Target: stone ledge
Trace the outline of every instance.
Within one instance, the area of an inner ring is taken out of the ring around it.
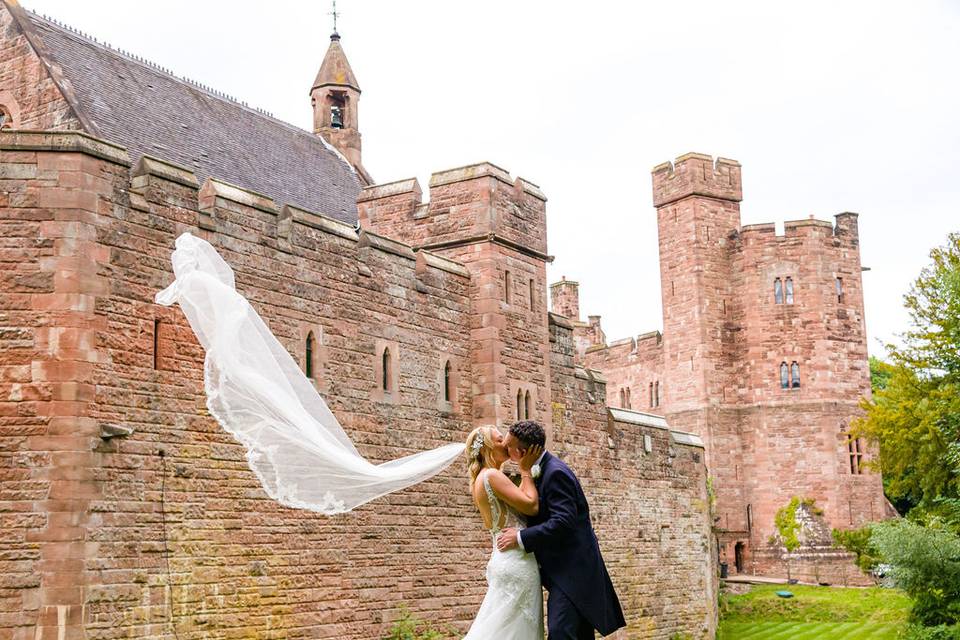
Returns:
[[[666,430],[669,430],[667,422],[663,416],[627,409],[608,407],[608,415],[613,421]]]
[[[132,174],[134,178],[151,175],[189,187],[198,188],[199,182],[194,172],[186,167],[148,155],[144,155],[140,158],[135,167]]]
[[[670,430],[671,439],[677,444],[693,446],[701,448],[705,448],[704,441],[697,435],[684,432]]]
[[[362,230],[359,235],[358,247],[372,247],[380,250],[389,253],[416,261],[416,255],[414,251],[410,246],[368,231]]]
[[[554,325],[562,327],[573,330],[574,326],[570,319],[562,315],[552,312],[548,312],[548,323]]]
[[[281,209],[278,220],[278,224],[293,222],[312,228],[328,232],[346,239],[355,241],[359,240],[359,234],[352,225],[328,216],[303,209],[286,203]]]
[[[523,178],[517,177],[517,182],[524,192],[544,202],[547,202],[547,197],[537,185]]]
[[[422,257],[425,264],[438,269],[468,278],[472,276],[467,268],[460,263],[441,256],[437,254],[424,250],[418,250],[415,255]]]
[[[513,186],[514,182],[510,177],[508,172],[500,167],[488,162],[484,162],[465,166],[434,173],[431,176],[429,183],[430,188],[479,178],[487,176],[492,177],[509,185]]]
[[[2,130],[0,134],[0,150],[25,151],[78,152],[129,167],[131,162],[126,148],[92,136],[80,131],[40,131],[18,130]]]
[[[279,208],[275,202],[266,195],[218,180],[211,177],[206,180],[200,191],[201,200],[220,198],[267,212],[275,214],[279,213]],[[206,201],[200,208],[207,208],[215,203]]]
[[[407,193],[416,193],[418,196],[423,194],[416,177],[377,185],[373,185],[363,188],[357,198],[358,203],[395,196]]]

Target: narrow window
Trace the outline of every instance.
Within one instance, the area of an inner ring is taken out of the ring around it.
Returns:
[[[451,402],[452,393],[451,388],[451,365],[450,361],[446,361],[444,368],[444,401]]]
[[[530,419],[532,412],[531,399],[531,395],[529,391],[525,392],[524,405],[524,414],[525,419]]]
[[[626,390],[626,407],[627,409],[631,409],[631,391],[629,387]]]
[[[792,388],[800,388],[800,368],[798,363],[795,360],[791,365]]]
[[[529,279],[529,294],[530,310],[533,311],[535,310],[535,284],[534,279]]]
[[[774,288],[775,304],[783,304],[783,295],[782,282],[780,278],[775,278],[774,283]]]
[[[620,407],[622,408],[626,408],[625,391],[622,387],[619,391]]]
[[[654,403],[654,386],[653,382],[649,382],[649,407],[653,408],[655,406]]]
[[[0,105],[0,129],[12,126],[12,118],[8,109],[4,105]]]
[[[782,362],[780,366],[780,385],[782,389],[789,389],[789,368],[786,362]]]
[[[844,294],[842,278],[838,277],[835,280],[835,284],[837,299],[838,303],[844,303]]]
[[[659,408],[660,402],[660,391],[659,380],[654,383],[654,406]]]
[[[382,355],[382,391],[391,391],[390,386],[392,367],[391,356],[388,348],[385,348]]]
[[[674,281],[671,281],[671,294],[672,296],[675,295],[675,285]]]
[[[752,521],[753,517],[752,510],[752,504],[747,504],[747,528],[748,532],[752,531]]]
[[[786,297],[786,304],[794,304],[794,290],[792,278],[787,277],[785,281]]]
[[[516,414],[517,420],[521,420],[525,418],[522,414],[523,404],[523,391],[518,389],[516,401]]]
[[[848,447],[849,453],[851,474],[856,475],[862,474],[862,470],[861,466],[862,460],[862,441],[858,438],[848,437]]]
[[[160,336],[161,326],[161,319],[154,319],[153,336],[153,369],[158,371],[159,367]]]
[[[505,271],[504,280],[504,300],[508,305],[510,302],[511,294],[510,283],[511,275],[510,271]]]
[[[727,311],[726,302],[724,298],[722,301],[722,313],[725,317],[727,315]]]
[[[314,344],[315,340],[313,332],[311,330],[306,337],[305,350],[305,373],[307,378],[312,379],[314,378]]]

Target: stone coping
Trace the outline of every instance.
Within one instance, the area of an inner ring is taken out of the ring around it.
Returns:
[[[280,219],[285,220],[291,220],[308,227],[321,230],[354,241],[359,240],[359,234],[353,226],[337,219],[314,212],[303,209],[294,205],[285,204],[280,211]]]
[[[185,166],[144,154],[138,161],[132,173],[133,178],[150,175],[154,176],[190,187],[199,188],[199,181],[194,172]]]
[[[488,176],[492,177],[512,186],[514,182],[506,170],[489,162],[482,162],[476,164],[460,167],[438,172],[432,174],[429,183],[429,187],[441,186]]]
[[[659,429],[669,432],[671,439],[674,443],[679,444],[705,448],[702,438],[694,434],[670,429],[664,416],[634,410],[611,407],[607,407],[608,414],[611,419],[617,422]]]
[[[548,312],[548,320],[549,324],[550,324],[566,328],[572,330],[574,327],[573,323],[570,319],[565,316],[552,312]]]
[[[416,256],[422,256],[424,263],[435,268],[445,271],[468,278],[472,277],[469,270],[460,263],[426,250],[416,250]]]
[[[363,188],[358,196],[357,203],[390,197],[407,193],[416,193],[418,196],[423,194],[418,181],[415,177],[383,184],[371,185]]]
[[[415,261],[416,255],[412,247],[408,245],[366,230],[360,230],[358,247],[373,247],[385,252],[389,253]]]
[[[78,152],[129,167],[131,163],[129,155],[125,147],[95,137],[80,131],[61,131],[15,130],[5,129],[0,132],[0,150],[29,151]]]
[[[272,198],[263,194],[213,178],[208,178],[200,191],[201,198],[210,196],[231,201],[267,212],[275,214],[279,213],[279,208]]]

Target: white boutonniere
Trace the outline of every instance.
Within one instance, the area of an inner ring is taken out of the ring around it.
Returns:
[[[540,477],[541,473],[541,468],[539,464],[534,464],[531,468],[531,475],[533,479],[536,479]]]

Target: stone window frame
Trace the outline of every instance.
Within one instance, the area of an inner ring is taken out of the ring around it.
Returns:
[[[2,125],[0,125],[0,129],[13,129],[18,127],[20,122],[20,110],[19,105],[11,91],[7,90],[5,91],[0,91],[0,111],[6,114],[8,119],[4,121]]]
[[[438,409],[445,413],[455,413],[460,411],[459,393],[458,392],[461,379],[460,368],[460,360],[449,353],[442,352],[439,356],[440,360],[437,382],[439,391],[438,396]],[[445,397],[449,390],[449,398]]]
[[[784,279],[784,303],[788,305],[794,304],[795,300],[794,284],[792,276],[786,276]]]
[[[779,366],[780,388],[784,390],[790,390],[790,371],[789,366],[784,359]]]
[[[862,475],[863,471],[862,467],[864,454],[864,445],[862,439],[853,437],[854,435],[847,433],[847,442],[849,461],[849,466],[851,475]]]
[[[780,277],[776,277],[774,280],[774,300],[777,305],[783,304],[784,297],[783,292],[783,285],[782,281]]]
[[[511,286],[511,281],[512,275],[510,270],[506,269],[504,271],[503,302],[508,306],[512,305],[511,304],[511,297],[512,293]]]
[[[795,360],[791,362],[790,369],[790,389],[798,389],[801,387],[800,376],[800,367],[799,362]]]
[[[661,401],[660,384],[659,380],[655,380],[653,390],[654,388],[654,396],[653,394],[654,402],[654,407],[659,408]]]
[[[536,287],[535,278],[529,278],[529,303],[531,312],[536,312],[536,302],[537,298],[536,293]]]
[[[537,409],[537,386],[533,383],[517,381],[512,381],[510,385],[510,397],[514,404],[512,415],[514,416],[517,421],[526,420],[536,420],[538,412]]]
[[[327,347],[325,343],[325,335],[322,325],[301,320],[298,324],[298,343],[295,351],[297,355],[296,359],[304,374],[317,390],[326,390],[327,386],[325,371],[328,358]],[[311,367],[312,376],[308,375],[307,356],[307,340],[312,334],[314,342],[312,355],[313,359]]]
[[[837,304],[844,304],[844,297],[843,278],[840,276],[835,276],[835,288],[837,299]]]
[[[384,339],[375,339],[373,358],[374,382],[373,397],[374,401],[393,404],[399,402],[400,396],[399,374],[401,355],[399,345],[396,341]],[[386,361],[388,369],[384,371],[384,354],[388,354]],[[386,376],[387,388],[384,389],[385,372]]]

